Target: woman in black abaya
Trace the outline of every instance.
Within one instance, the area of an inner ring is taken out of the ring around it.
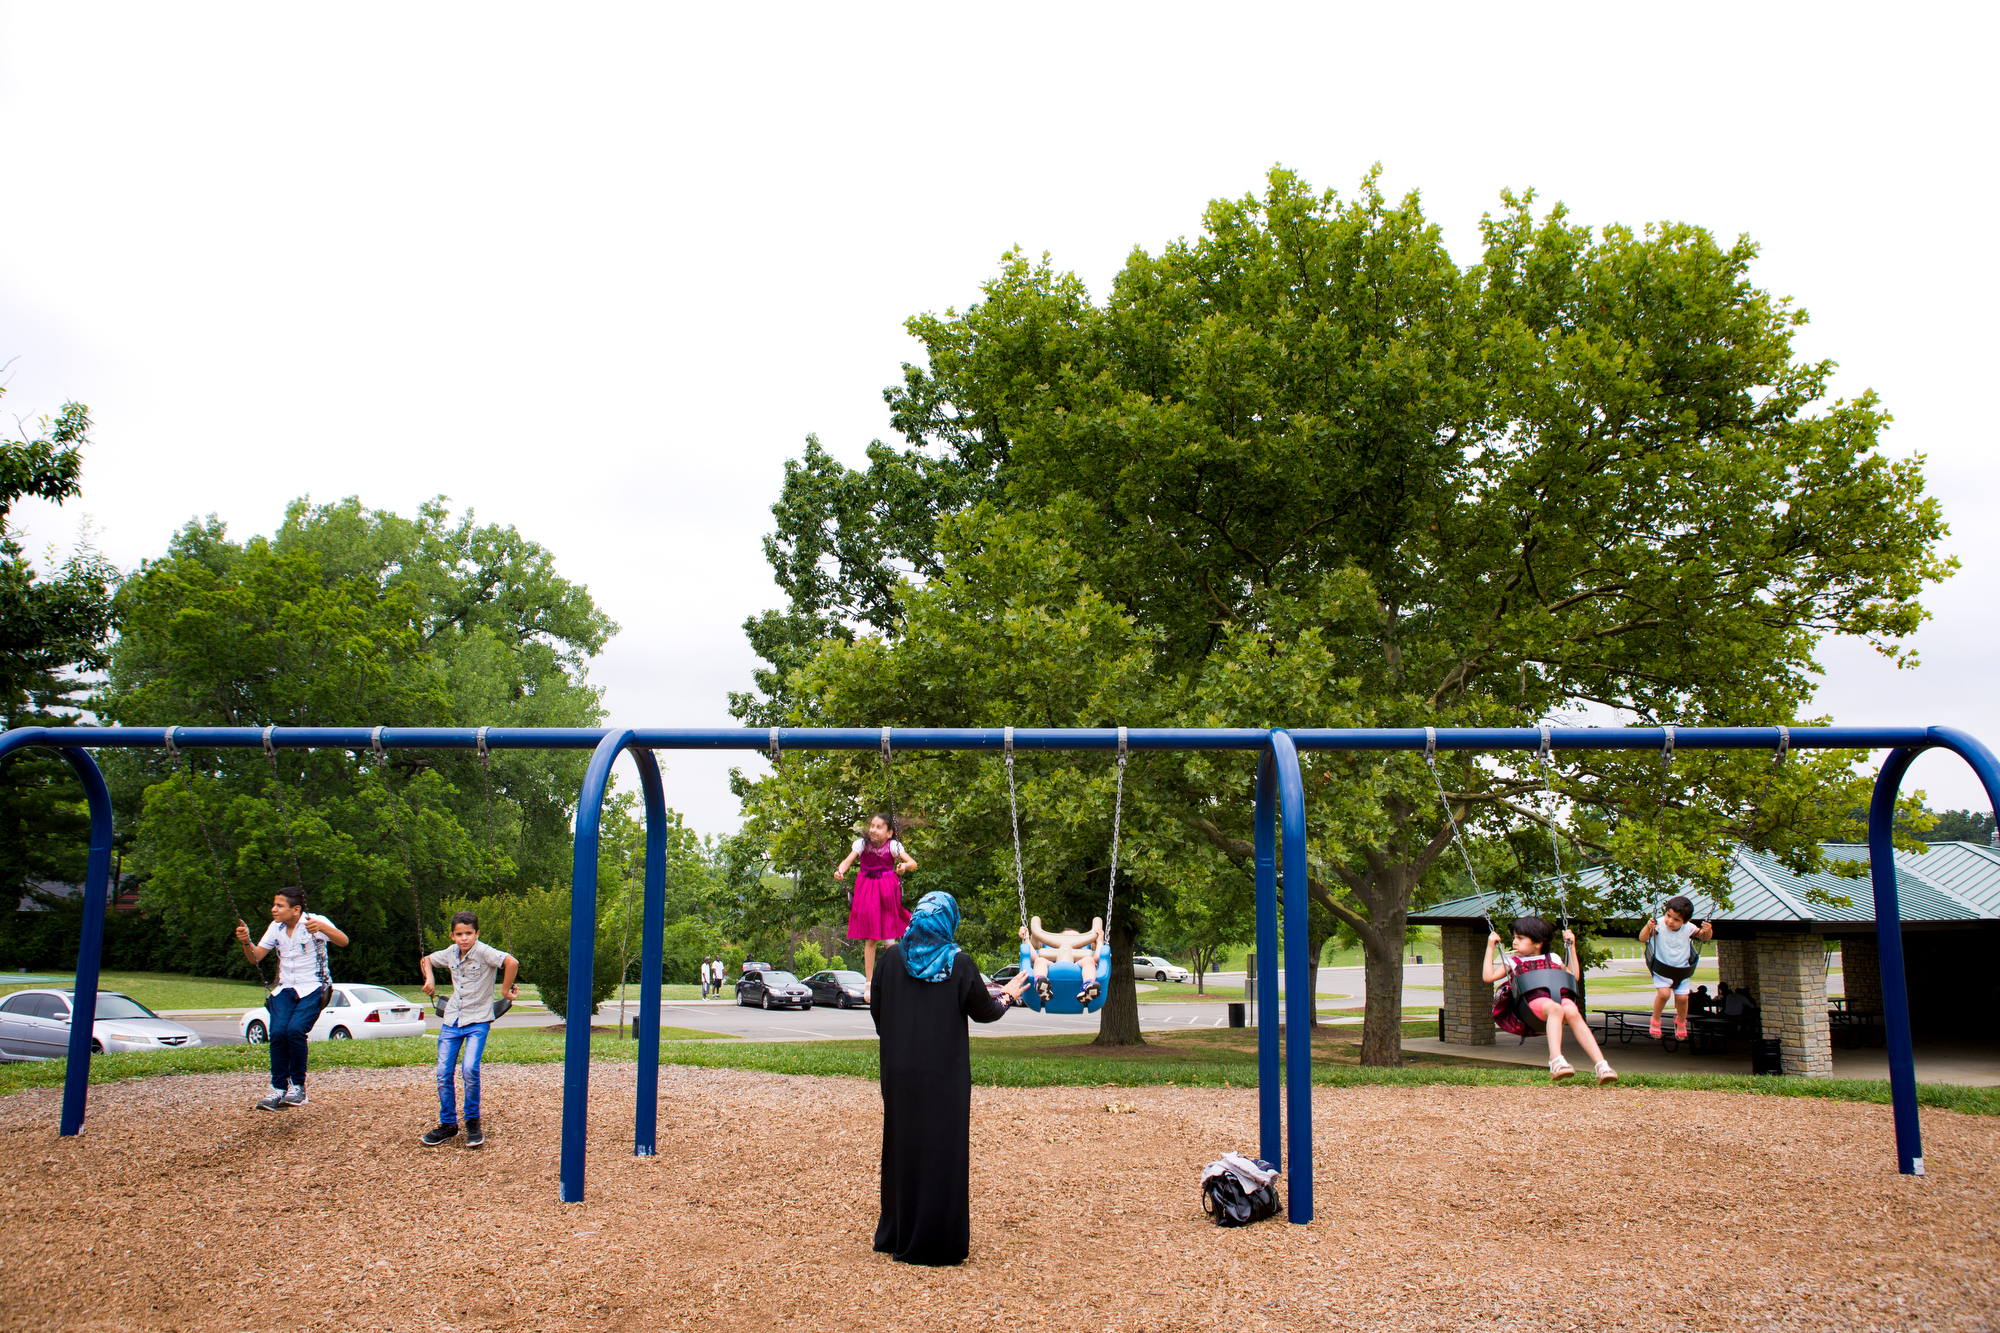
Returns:
[[[880,1041],[881,1087],[884,1107],[880,1216],[873,1248],[905,1263],[951,1266],[965,1261],[969,1247],[969,1126],[971,1083],[967,1019],[987,1023],[998,1020],[1019,997],[1029,975],[1018,974],[996,998],[989,993],[974,961],[952,941],[961,916],[953,896],[934,891],[921,898],[900,941],[881,953],[872,981],[871,1010]]]

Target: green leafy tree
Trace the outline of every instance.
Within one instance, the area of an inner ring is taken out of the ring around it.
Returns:
[[[412,522],[349,501],[327,506],[293,505],[276,537],[232,543],[218,522],[189,523],[160,560],[146,562],[119,592],[122,629],[97,711],[125,725],[438,726],[595,725],[601,716],[598,692],[583,680],[584,664],[614,629],[581,590],[554,575],[550,555],[511,530],[452,521],[436,502]],[[296,881],[355,938],[343,964],[365,974],[399,975],[445,938],[441,900],[566,879],[570,855],[569,818],[585,755],[498,751],[487,766],[465,751],[392,751],[384,762],[361,753],[280,751],[275,767],[258,751],[192,751],[179,769],[158,752],[125,752],[106,761],[117,797],[137,814],[136,864],[151,874],[141,903],[188,945],[184,965],[196,971],[245,966],[217,944],[229,931],[228,896],[254,921],[276,886]]]
[[[21,546],[10,520],[15,503],[30,496],[60,504],[81,494],[82,452],[88,441],[89,416],[82,404],[66,403],[55,418],[40,421],[35,437],[0,441],[0,708],[5,729],[75,725],[84,681],[78,676],[104,667],[113,625],[113,594],[118,572],[85,541],[49,578],[41,577]],[[87,859],[89,818],[81,789],[66,761],[46,750],[18,751],[0,764],[0,894],[21,894],[24,884],[45,880],[76,883],[83,879]]]
[[[1890,460],[1877,443],[1887,417],[1872,394],[1828,400],[1832,363],[1798,360],[1791,341],[1805,314],[1750,282],[1756,247],[1683,224],[1590,228],[1511,194],[1483,224],[1478,262],[1459,266],[1413,196],[1392,204],[1369,177],[1350,201],[1274,169],[1264,195],[1210,204],[1200,237],[1132,255],[1100,305],[1074,277],[1012,253],[972,307],[909,321],[928,355],[889,396],[905,448],[872,448],[867,470],[833,476],[817,459],[788,473],[770,556],[788,576],[795,647],[740,713],[827,724],[1516,726],[1581,712],[1687,725],[1792,723],[1814,689],[1814,646],[1829,633],[1860,637],[1901,663],[1924,585],[1949,575],[1937,503],[1923,493],[1922,459]],[[1521,824],[1555,819],[1573,845],[1619,869],[1613,895],[1640,900],[1655,865],[1720,886],[1725,847],[1740,840],[1809,866],[1867,786],[1844,757],[1686,753],[1668,773],[1647,754],[1562,755],[1551,805],[1531,758],[1440,759],[1442,794],[1502,868]],[[1312,901],[1361,940],[1369,982],[1363,1061],[1398,1063],[1402,943],[1411,902],[1444,877],[1450,838],[1430,771],[1413,755],[1308,755]],[[1240,866],[1249,860],[1251,765],[1240,755],[1146,756],[1133,829],[1139,906],[1201,850]],[[1106,858],[1101,805],[1101,759],[1034,757],[1036,846],[1052,882],[1079,886]],[[1000,898],[1004,797],[992,761],[947,756],[908,765],[943,775],[921,797],[952,858],[986,863],[986,899]],[[806,762],[829,802],[865,779],[853,758]],[[1106,1006],[1101,1039],[1136,1040],[1127,979]]]

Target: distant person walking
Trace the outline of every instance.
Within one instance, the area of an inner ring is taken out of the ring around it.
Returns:
[[[705,957],[699,964],[699,979],[701,996],[704,1000],[710,996],[711,968],[709,960]]]
[[[305,1088],[308,1054],[308,1036],[331,991],[327,943],[345,947],[350,939],[324,916],[305,912],[305,890],[289,885],[276,891],[270,912],[271,922],[258,943],[251,942],[247,924],[239,921],[235,934],[246,958],[255,965],[272,952],[278,953],[278,985],[266,1000],[271,1058],[271,1092],[255,1104],[258,1109],[274,1110],[307,1104]]]

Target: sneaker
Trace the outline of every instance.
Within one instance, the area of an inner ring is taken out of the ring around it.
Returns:
[[[280,1109],[287,1105],[287,1094],[285,1090],[274,1088],[264,1097],[255,1103],[255,1109],[268,1110],[272,1111]]]
[[[456,1136],[460,1131],[457,1123],[445,1123],[441,1122],[422,1136],[419,1141],[425,1146],[436,1147]]]
[[[1087,1005],[1095,1000],[1100,992],[1100,985],[1094,979],[1080,991],[1078,998],[1080,1002]]]
[[[480,1118],[468,1118],[465,1122],[466,1141],[465,1145],[468,1149],[482,1147],[485,1141]]]
[[[1053,987],[1047,977],[1039,977],[1035,984],[1036,992],[1045,1005],[1051,1002],[1053,997]]]
[[[308,1104],[309,1099],[302,1085],[296,1084],[291,1085],[289,1089],[283,1096],[284,1105],[294,1107]]]

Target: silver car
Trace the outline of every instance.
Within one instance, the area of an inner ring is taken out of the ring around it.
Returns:
[[[16,1058],[35,1059],[64,1058],[68,1054],[73,990],[20,990],[0,1000],[0,1054]],[[96,1053],[184,1049],[202,1045],[199,1034],[184,1025],[163,1018],[123,993],[98,992],[91,1050]]]

